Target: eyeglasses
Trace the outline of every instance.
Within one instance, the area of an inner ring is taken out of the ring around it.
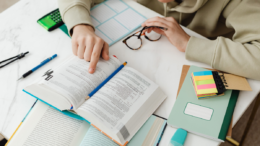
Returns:
[[[137,32],[123,40],[123,43],[125,43],[127,47],[133,50],[137,50],[141,48],[142,44],[142,41],[141,36],[145,36],[146,39],[150,41],[158,41],[161,37],[162,35],[157,33],[153,31],[149,33],[145,32],[144,34],[143,32],[144,30],[150,28],[158,28],[162,30],[167,30],[167,28],[155,26],[151,26],[147,27],[147,26],[143,28],[142,29],[142,30]]]

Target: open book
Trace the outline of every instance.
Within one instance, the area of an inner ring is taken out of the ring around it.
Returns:
[[[119,146],[117,144],[99,131],[84,120],[79,120],[65,115],[40,101],[39,100],[28,114],[28,115],[13,135],[9,140],[6,146],[32,146],[36,145],[41,146],[80,146]],[[153,146],[158,144],[166,126],[166,120],[161,118],[154,115],[151,115],[147,121],[140,129],[127,145],[128,146]]]
[[[93,126],[112,139],[117,143],[121,145],[126,145],[129,141],[152,114],[156,110],[166,97],[162,90],[156,84],[134,69],[129,67],[125,67],[122,69],[102,87],[90,98],[86,100],[86,97],[114,72],[121,64],[119,60],[114,56],[111,56],[109,62],[102,59],[98,62],[96,70],[94,74],[89,74],[88,72],[89,62],[82,60],[75,56],[70,55],[58,66],[54,68],[45,75],[24,89],[25,92],[61,111],[68,110],[81,116]]]

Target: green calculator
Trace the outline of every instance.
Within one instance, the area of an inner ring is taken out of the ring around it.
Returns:
[[[37,21],[37,23],[41,25],[44,28],[49,31],[51,31],[59,27],[65,23],[62,20],[59,9],[57,9],[53,11],[44,16]]]

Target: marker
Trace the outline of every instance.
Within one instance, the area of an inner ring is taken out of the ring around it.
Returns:
[[[25,78],[38,69],[49,62],[53,59],[57,57],[57,54],[54,54],[52,57],[48,58],[42,62],[37,66],[31,70],[22,75],[23,76],[18,79],[19,80],[23,78]]]
[[[96,88],[85,98],[88,99],[92,96],[104,85],[115,75],[128,63],[126,62],[125,62],[120,66],[106,79]]]

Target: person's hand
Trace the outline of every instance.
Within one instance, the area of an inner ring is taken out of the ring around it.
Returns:
[[[81,59],[83,59],[87,61],[90,61],[89,70],[88,68],[89,73],[94,73],[96,68],[96,66],[101,55],[103,59],[108,60],[109,60],[109,45],[103,40],[95,34],[94,30],[91,26],[85,25],[76,25],[73,29],[72,42],[72,46],[73,54],[77,56]]]
[[[171,43],[172,44],[180,51],[185,53],[186,47],[190,37],[181,27],[173,17],[169,17],[163,18],[159,17],[155,17],[147,20],[142,24],[143,27],[148,26],[157,26],[161,27],[168,28],[168,30],[162,30],[158,28],[150,28],[146,30],[146,33],[150,33],[151,31],[155,31],[155,32],[163,35],[166,36]]]

